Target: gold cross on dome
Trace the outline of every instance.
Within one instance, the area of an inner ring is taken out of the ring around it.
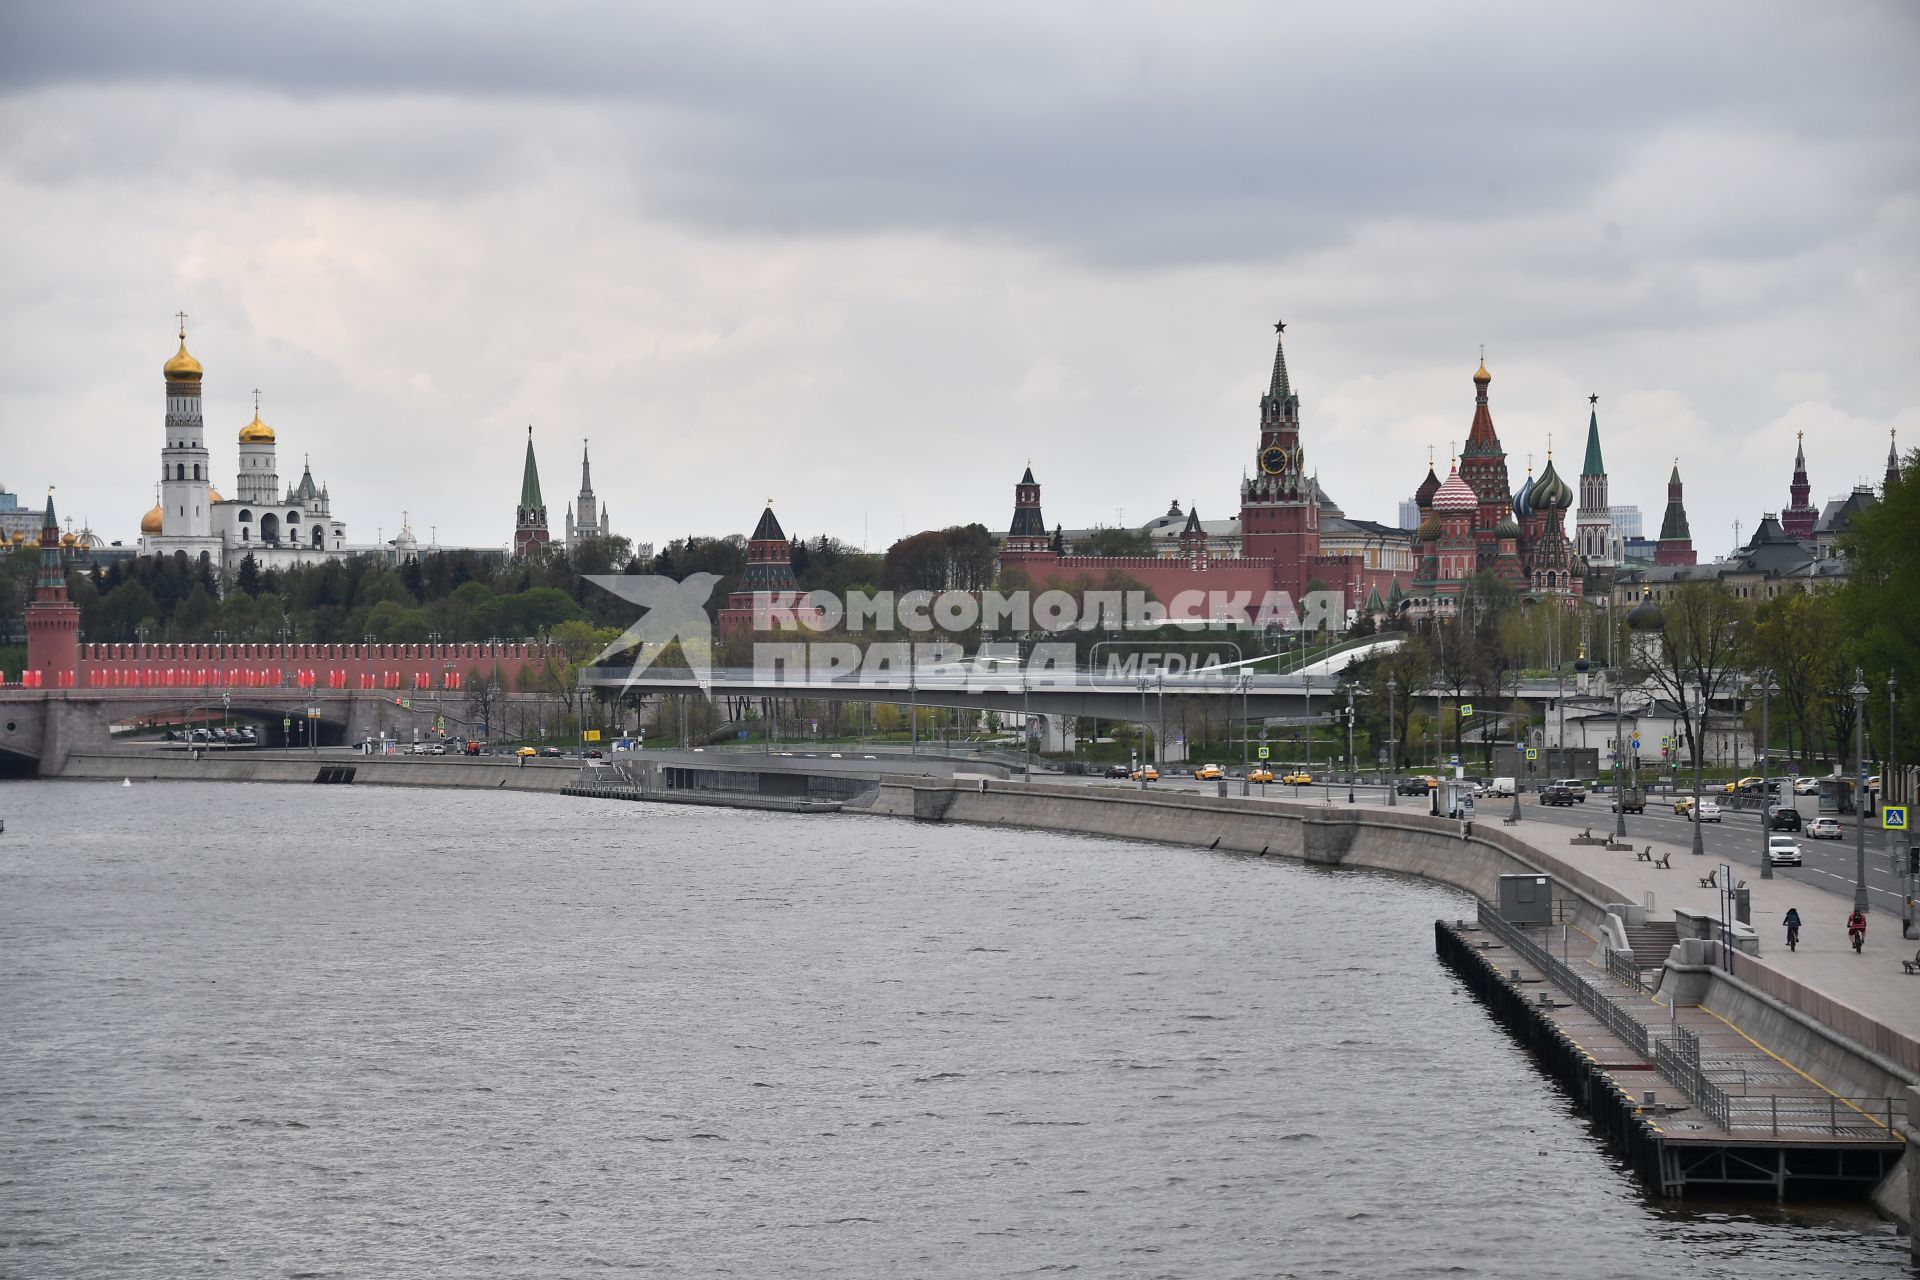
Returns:
[[[179,336],[184,341],[184,329],[187,318],[187,314],[183,310],[176,313],[179,324]]]

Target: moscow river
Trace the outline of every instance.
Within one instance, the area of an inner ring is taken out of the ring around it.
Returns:
[[[1472,911],[1463,895],[1415,880],[1099,839],[843,816],[797,816],[509,794],[302,786],[15,782],[0,787],[0,1276],[328,1276],[1111,1276],[1888,1277],[1912,1274],[1900,1236],[1866,1209],[1660,1202],[1607,1155],[1566,1098],[1435,959],[1432,921]]]

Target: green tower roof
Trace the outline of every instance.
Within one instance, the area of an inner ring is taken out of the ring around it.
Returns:
[[[529,425],[528,438],[523,473],[522,491],[519,505],[525,509],[536,510],[544,506],[540,486],[532,439],[532,429]]]
[[[1598,476],[1605,473],[1599,440],[1597,421],[1597,409],[1591,411],[1584,463],[1582,471],[1582,476]]]

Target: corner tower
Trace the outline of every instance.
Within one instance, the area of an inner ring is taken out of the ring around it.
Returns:
[[[1242,557],[1272,562],[1274,587],[1298,599],[1303,595],[1312,562],[1320,556],[1318,491],[1309,478],[1300,441],[1299,399],[1291,387],[1284,356],[1284,322],[1275,323],[1276,348],[1269,389],[1260,402],[1260,429],[1253,475],[1242,482]]]
[[[78,644],[79,608],[69,599],[62,553],[62,543],[53,497],[49,491],[39,542],[40,558],[33,598],[24,611],[28,645],[27,669],[46,687],[71,687],[78,665]]]

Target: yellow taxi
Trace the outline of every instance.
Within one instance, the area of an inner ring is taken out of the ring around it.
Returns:
[[[1131,772],[1130,779],[1134,781],[1157,781],[1159,777],[1157,769],[1153,765],[1148,765]]]
[[[1282,780],[1285,784],[1298,785],[1310,785],[1313,780],[1310,774],[1304,771],[1294,771],[1284,776]]]
[[[1674,801],[1673,807],[1675,815],[1686,816],[1691,811],[1694,802],[1691,796],[1681,796]]]
[[[1748,776],[1726,784],[1723,790],[1728,794],[1734,794],[1751,787],[1756,787],[1764,781],[1760,776]]]
[[[1210,763],[1201,766],[1195,770],[1194,777],[1198,780],[1219,780],[1225,776],[1222,767],[1216,764]]]
[[[1256,783],[1273,783],[1274,776],[1269,768],[1262,765],[1257,765],[1248,773],[1248,781]]]
[[[538,750],[530,746],[523,746],[516,751],[515,755],[519,757],[536,757],[538,754]]]

